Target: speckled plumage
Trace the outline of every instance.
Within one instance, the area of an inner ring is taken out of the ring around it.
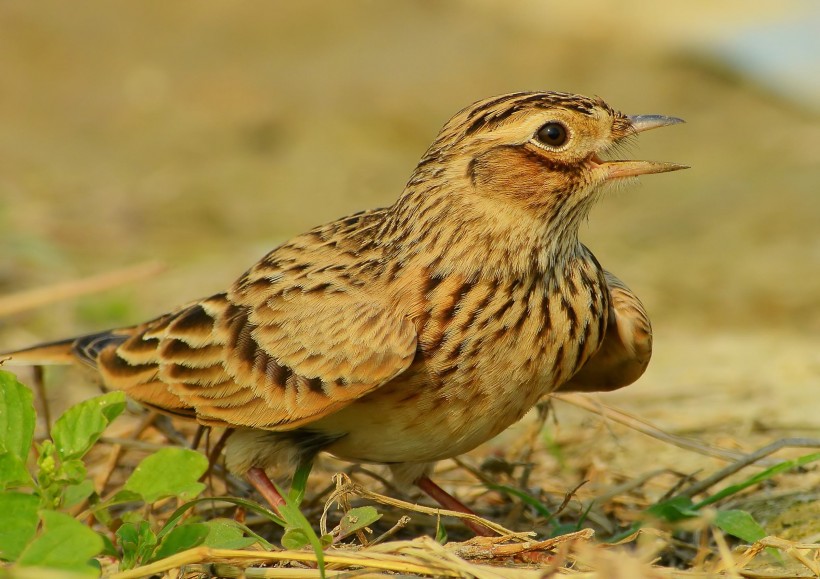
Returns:
[[[346,460],[392,464],[401,478],[416,479],[432,462],[469,451],[521,418],[541,397],[561,387],[578,390],[609,390],[630,384],[643,373],[651,353],[651,327],[641,302],[620,280],[604,270],[578,238],[578,228],[607,182],[624,177],[682,168],[673,164],[601,160],[600,155],[638,131],[680,121],[662,117],[626,117],[599,100],[559,92],[513,93],[481,101],[461,110],[447,123],[419,163],[398,201],[392,207],[363,212],[315,228],[275,248],[223,293],[200,300],[145,324],[20,352],[21,361],[68,353],[98,369],[107,387],[121,389],[141,403],[206,424],[237,429],[225,449],[229,468],[239,473],[305,459],[322,449]],[[564,147],[548,147],[534,136],[547,121],[563,124],[569,136]]]

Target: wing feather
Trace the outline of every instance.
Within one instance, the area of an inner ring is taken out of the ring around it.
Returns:
[[[416,353],[416,328],[409,319],[393,313],[376,283],[364,284],[357,276],[363,262],[378,268],[378,252],[356,233],[357,226],[370,231],[376,211],[315,229],[274,250],[238,280],[229,291],[189,305],[130,331],[130,336],[103,350],[97,360],[105,380],[145,403],[176,413],[193,413],[202,423],[284,430],[291,429],[320,418],[373,391],[409,367]]]
[[[650,361],[652,350],[652,327],[646,311],[639,298],[619,279],[609,272],[604,271],[611,297],[610,304],[609,321],[603,343],[599,349],[570,380],[560,387],[560,391],[610,391],[629,385],[638,379],[645,371]]]

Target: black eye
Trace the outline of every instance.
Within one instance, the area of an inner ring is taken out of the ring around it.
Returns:
[[[568,137],[566,128],[561,124],[557,122],[548,122],[540,128],[536,134],[536,137],[539,142],[551,147],[560,147],[566,142]]]

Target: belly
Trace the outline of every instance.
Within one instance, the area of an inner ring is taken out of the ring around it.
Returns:
[[[460,455],[487,441],[524,416],[540,398],[563,384],[598,350],[606,330],[609,296],[601,269],[593,259],[581,258],[559,273],[523,280],[472,282],[450,276],[405,302],[421,304],[409,315],[415,321],[418,335],[418,351],[412,367],[375,391],[310,426],[341,437],[326,450],[340,458],[358,462],[429,462]]]
[[[450,306],[451,317],[444,321],[434,307],[420,328],[419,352],[413,364],[407,371],[369,395],[311,426],[326,432],[345,435],[326,450],[342,459],[358,462],[429,462],[460,455],[490,439],[523,417],[539,399],[567,381],[598,348],[606,330],[607,297],[590,288],[585,296],[573,287],[573,295],[547,289],[547,282],[505,291],[494,288],[494,294],[472,287],[473,299],[462,297],[460,307]]]
[[[374,395],[361,400],[315,425],[328,432],[346,433],[326,450],[339,458],[355,462],[393,463],[398,462],[430,462],[463,454],[493,437],[521,418],[538,400],[537,388],[520,389],[518,395],[512,397],[503,388],[493,396],[480,384],[424,389],[408,389],[409,381],[394,381]]]

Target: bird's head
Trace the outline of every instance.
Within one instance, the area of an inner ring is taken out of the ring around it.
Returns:
[[[558,255],[576,250],[578,226],[586,216],[604,185],[627,178],[682,169],[683,165],[663,162],[607,159],[612,151],[638,133],[654,128],[680,123],[681,119],[656,115],[628,116],[615,110],[600,99],[559,92],[522,92],[486,99],[460,110],[442,129],[419,163],[395,209],[393,222],[407,239],[429,241],[430,231],[436,232],[436,243],[462,239],[465,246],[472,244],[465,231],[506,240],[523,250]],[[452,236],[441,236],[438,229],[430,226],[433,221],[447,222]],[[429,243],[416,244],[434,252]]]
[[[461,179],[465,184],[460,189],[539,212],[554,212],[564,205],[582,205],[603,184],[629,177],[678,170],[686,167],[678,164],[648,161],[604,160],[617,145],[645,130],[683,122],[678,118],[655,115],[627,116],[613,109],[602,100],[572,94],[551,92],[509,94],[477,102],[459,112],[445,125],[419,165],[420,176],[438,171],[449,179]]]

